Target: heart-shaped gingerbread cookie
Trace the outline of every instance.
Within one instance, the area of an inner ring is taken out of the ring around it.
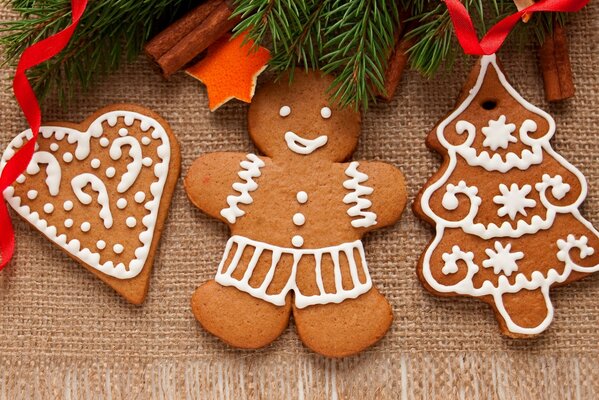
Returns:
[[[63,123],[49,124],[41,128],[33,158],[26,171],[2,194],[17,213],[41,232],[52,242],[113,288],[131,303],[142,304],[147,292],[154,253],[158,244],[180,168],[179,146],[167,123],[152,111],[133,105],[115,105],[99,110],[81,124]],[[0,162],[0,169],[33,134],[28,129],[15,137],[9,145]]]

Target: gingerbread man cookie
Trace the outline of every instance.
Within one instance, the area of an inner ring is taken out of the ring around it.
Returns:
[[[296,70],[291,86],[285,78],[262,87],[249,108],[249,134],[264,156],[239,153],[214,153],[201,156],[192,165],[185,180],[185,187],[192,202],[205,213],[229,225],[231,233],[215,278],[199,287],[192,297],[193,313],[204,328],[235,347],[258,348],[269,344],[284,331],[292,312],[301,341],[314,351],[329,356],[344,356],[356,353],[378,341],[388,329],[392,321],[391,306],[372,284],[361,236],[370,231],[394,224],[400,217],[406,201],[405,182],[400,171],[389,164],[363,161],[343,162],[354,152],[360,133],[361,114],[348,109],[341,109],[329,103],[326,91],[332,83],[332,77]]]
[[[556,130],[555,122],[550,115],[524,100],[508,82],[498,65],[495,55],[483,57],[477,65],[463,91],[458,107],[429,134],[426,144],[443,155],[443,166],[425,185],[414,204],[416,213],[436,227],[436,235],[421,258],[418,272],[423,283],[432,292],[441,296],[463,295],[479,298],[493,307],[502,332],[510,337],[529,337],[543,332],[553,320],[553,307],[550,297],[550,289],[582,278],[599,269],[599,232],[580,214],[579,207],[588,193],[584,176],[551,147],[550,141]]]

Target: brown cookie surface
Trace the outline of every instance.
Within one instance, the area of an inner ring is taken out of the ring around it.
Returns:
[[[485,56],[475,67],[463,90],[458,106],[428,136],[427,145],[443,155],[443,165],[421,190],[414,203],[415,213],[435,227],[435,236],[420,259],[418,274],[427,289],[440,296],[464,295],[478,298],[490,305],[495,311],[502,333],[512,337],[536,336],[548,328],[554,313],[549,289],[579,279],[599,269],[599,234],[578,210],[587,193],[585,177],[551,147],[550,140],[556,129],[555,121],[550,115],[524,100],[507,81],[494,56]]]
[[[49,123],[41,128],[34,156],[26,171],[4,194],[7,201],[19,215],[31,224],[61,249],[95,275],[112,287],[128,301],[135,304],[142,303],[147,292],[154,256],[168,212],[169,205],[180,170],[180,156],[178,143],[168,124],[160,116],[142,107],[126,104],[116,104],[99,110],[79,124],[65,122]],[[31,136],[31,131],[24,131],[10,143],[2,158],[3,165]]]
[[[360,114],[348,109],[341,109],[330,103],[326,92],[332,81],[330,76],[296,71],[291,86],[284,77],[259,89],[250,107],[248,122],[250,136],[264,155],[236,153],[217,153],[202,155],[192,165],[185,179],[185,188],[192,202],[204,212],[228,224],[231,234],[215,279],[198,288],[192,299],[192,309],[197,319],[207,330],[234,346],[248,348],[263,347],[280,335],[292,312],[302,341],[313,350],[328,356],[344,356],[357,353],[380,339],[391,325],[392,315],[388,302],[372,285],[361,237],[369,231],[394,224],[400,217],[406,202],[406,194],[403,176],[394,166],[378,162],[360,161],[345,162],[355,149],[360,133]]]

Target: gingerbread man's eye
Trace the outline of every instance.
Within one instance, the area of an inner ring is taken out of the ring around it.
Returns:
[[[282,117],[287,117],[291,112],[291,108],[288,106],[282,106],[279,111],[279,115]]]
[[[320,113],[322,117],[322,118],[327,119],[331,117],[332,113],[331,109],[330,108],[325,106],[326,107],[321,108]]]

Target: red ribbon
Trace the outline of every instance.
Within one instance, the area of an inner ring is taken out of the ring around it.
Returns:
[[[66,47],[87,5],[87,0],[71,0],[72,22],[67,28],[47,38],[28,47],[22,54],[17,67],[13,81],[13,91],[33,134],[32,138],[7,162],[0,176],[0,195],[9,186],[25,171],[31,160],[41,124],[41,110],[34,92],[26,76],[26,71],[31,68],[48,60],[56,55]],[[14,252],[15,241],[13,228],[8,210],[5,202],[0,200],[0,271],[10,260]]]
[[[509,16],[500,21],[487,32],[483,39],[479,41],[473,23],[467,10],[459,0],[444,0],[449,12],[459,42],[466,54],[473,55],[491,55],[498,51],[513,28],[521,19],[524,14],[538,12],[576,12],[583,8],[590,0],[541,0],[532,5]]]

